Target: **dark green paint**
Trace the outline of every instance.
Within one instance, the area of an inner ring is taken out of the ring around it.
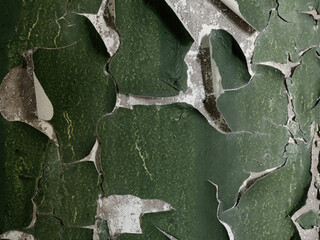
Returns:
[[[288,23],[284,21],[277,15],[277,11],[273,10],[270,15],[270,19],[267,27],[258,37],[255,44],[255,49],[253,59],[253,63],[269,62],[282,63],[286,63],[287,61],[288,53],[293,61],[298,60],[298,53],[295,49],[295,40],[293,37],[294,32],[296,30],[293,24]]]
[[[94,127],[98,119],[104,114],[112,110],[115,100],[115,93],[113,81],[102,72],[109,57],[101,40],[89,21],[83,17],[72,12],[96,12],[100,6],[100,1],[86,3],[82,1],[72,1],[69,12],[64,19],[56,20],[66,13],[68,1],[23,1],[20,6],[15,3],[6,3],[11,6],[3,10],[14,9],[19,18],[13,27],[14,35],[8,33],[8,39],[1,40],[1,45],[8,41],[7,58],[8,64],[2,65],[1,71],[6,72],[10,68],[21,64],[21,52],[36,46],[53,48],[73,45],[59,50],[55,49],[49,50],[40,49],[34,54],[35,71],[38,78],[54,107],[54,117],[51,122],[58,134],[62,161],[69,162],[83,158],[89,153],[94,143]],[[39,177],[42,173],[42,169],[49,158],[56,158],[56,147],[50,146],[49,155],[47,153],[48,138],[26,124],[5,122],[1,116],[1,168],[3,180],[1,184],[1,203],[0,232],[28,226],[31,221],[33,209],[31,199],[35,194]],[[100,180],[92,162],[80,165],[67,167],[60,171],[52,168],[53,173],[45,171],[46,175],[42,178],[44,186],[39,195],[49,194],[39,206],[39,210],[47,212],[56,211],[57,216],[69,216],[64,220],[70,225],[94,223],[94,219],[96,208],[96,200],[101,192],[99,185]],[[83,183],[75,184],[74,177],[82,179]],[[93,183],[87,188],[82,187],[89,182]],[[77,207],[77,220],[73,219]],[[48,174],[52,182],[46,180]],[[87,199],[82,202],[82,195]],[[61,167],[60,162],[55,167]],[[70,209],[67,205],[74,205]],[[15,18],[10,19],[13,23]],[[72,190],[77,191],[72,194]],[[75,200],[70,199],[74,196]]]
[[[222,208],[226,210],[232,207],[236,201],[238,189],[244,180],[249,176],[249,172],[257,172],[280,165],[284,162],[283,151],[289,136],[284,128],[269,126],[268,131],[259,134],[241,133],[223,135],[212,128],[200,114],[188,107],[179,105],[171,105],[162,107],[150,107],[136,106],[133,111],[121,109],[101,122],[99,132],[103,146],[102,155],[102,162],[105,175],[104,191],[106,195],[119,194],[131,194],[144,198],[158,198],[170,203],[178,210],[172,213],[168,219],[153,216],[153,223],[181,239],[209,239],[216,235],[212,226],[220,226],[214,219],[217,206],[212,204],[216,202],[214,187],[206,180],[210,180],[218,184],[220,188],[219,197],[223,201]],[[148,232],[145,237],[152,238],[152,234]],[[147,169],[144,168],[144,161]],[[209,215],[207,211],[212,211]]]
[[[202,153],[211,149],[210,145],[203,144],[210,139],[205,136],[200,137],[205,132],[215,132],[201,115],[190,107],[183,105],[170,105],[162,107],[150,107],[136,106],[133,111],[124,109],[120,109],[111,116],[104,119],[101,123],[99,133],[103,145],[102,154],[102,162],[105,175],[104,190],[106,195],[117,194],[130,194],[145,198],[154,198],[163,200],[171,204],[178,211],[147,215],[142,218],[144,235],[140,236],[125,235],[120,239],[163,239],[162,234],[152,224],[157,226],[180,239],[204,239],[216,237],[226,239],[226,233],[223,227],[216,218],[217,202],[215,198],[215,189],[208,181],[208,173],[206,168],[202,168],[209,157]],[[143,161],[138,151],[145,159],[145,170]]]
[[[248,85],[235,91],[227,91],[219,97],[217,104],[219,109],[232,131],[245,131],[267,133],[271,125],[285,125],[287,121],[287,109],[288,101],[286,93],[283,75],[278,71],[270,67],[262,66],[257,66],[255,70],[255,74]]]
[[[192,43],[192,39],[168,5],[164,1],[152,0],[121,0],[116,2],[116,25],[119,31],[121,39],[121,45],[117,53],[110,64],[110,70],[119,85],[120,92],[146,96],[168,96],[177,95],[179,91],[187,90],[187,67],[183,59]]]
[[[32,234],[35,238],[40,240],[44,239],[48,239],[48,237],[53,240],[79,239],[88,239],[92,238],[93,232],[91,229],[87,229],[78,227],[68,227],[64,226],[64,222],[60,219],[56,217],[51,214],[42,214],[38,215],[37,222],[36,226],[31,229],[24,229],[25,232]]]
[[[293,38],[298,52],[305,50],[313,45],[319,45],[320,33],[317,28],[319,27],[319,23],[313,19],[312,15],[307,14],[301,12],[308,11],[313,9],[317,9],[319,5],[319,0],[301,1],[295,1],[291,2],[282,0],[279,0],[279,14],[282,18],[290,23],[294,27],[294,31],[290,35],[286,32],[283,32],[285,37],[286,36]]]
[[[279,71],[265,66],[253,66],[255,74],[246,86],[249,76],[240,50],[234,41],[226,32],[216,31],[211,36],[213,58],[221,71],[222,83],[225,88],[243,87],[237,90],[224,92],[218,100],[218,107],[234,133],[224,134],[217,131],[195,110],[189,106],[176,104],[160,107],[135,106],[134,110],[120,109],[102,120],[98,130],[102,143],[102,164],[104,172],[103,188],[105,196],[113,194],[132,194],[145,199],[154,198],[163,200],[174,206],[178,210],[156,214],[147,214],[142,217],[143,235],[124,234],[119,239],[167,239],[154,225],[180,239],[228,239],[226,231],[216,217],[218,204],[215,187],[208,182],[209,179],[219,185],[219,198],[222,202],[220,217],[231,226],[236,239],[299,239],[298,234],[290,218],[305,202],[310,181],[311,142],[315,133],[309,126],[313,123],[318,124],[318,105],[314,106],[320,91],[318,84],[319,61],[314,48],[300,58],[298,52],[314,44],[319,45],[319,33],[311,16],[298,12],[307,8],[303,5],[279,0],[279,12],[273,10],[268,21],[270,10],[276,7],[276,1],[248,1],[238,0],[241,12],[257,30],[265,29],[257,39],[253,63],[269,61],[286,63],[288,53],[293,61],[302,61],[291,78],[285,80]],[[38,46],[54,48],[68,46],[58,50],[38,49],[34,56],[36,74],[54,107],[55,115],[51,122],[58,134],[61,160],[55,145],[48,141],[47,137],[26,124],[6,122],[1,116],[0,144],[1,170],[0,233],[15,229],[32,233],[38,239],[91,239],[93,230],[78,227],[95,224],[97,195],[104,193],[100,187],[101,180],[92,162],[67,165],[62,164],[81,159],[89,153],[94,143],[94,127],[98,119],[113,108],[115,101],[115,90],[111,77],[104,74],[105,65],[109,57],[99,35],[88,20],[74,12],[96,14],[101,1],[72,1],[65,19],[59,19],[66,12],[68,1],[34,1],[2,2],[9,6],[1,9],[15,16],[9,19],[1,14],[5,24],[1,24],[1,30],[8,33],[0,38],[0,47],[5,56],[1,61],[1,75],[21,63],[20,52]],[[186,88],[186,66],[183,59],[192,42],[191,38],[164,1],[118,1],[116,3],[116,24],[120,32],[122,44],[119,51],[111,62],[110,69],[122,92],[139,95],[158,96],[171,96]],[[227,212],[237,200],[237,190],[251,172],[258,172],[281,165],[287,161],[284,167],[258,181],[243,194],[237,206]],[[296,115],[295,121],[286,130],[288,99],[286,93],[286,85],[293,98],[293,104]],[[23,229],[31,222],[32,212],[31,197],[37,192],[36,202],[40,212],[35,226],[29,230]],[[314,225],[314,214],[307,213],[300,218],[300,223],[306,227]],[[305,138],[306,142],[288,143],[289,135]],[[105,222],[99,222],[99,229],[107,232]],[[36,186],[40,177],[39,192]],[[312,6],[317,6],[317,1],[313,1]]]
[[[300,207],[302,207],[306,197],[306,192],[310,182],[310,176],[309,171],[311,162],[306,159],[310,159],[310,146],[306,144],[290,144],[286,149],[285,157],[288,159],[285,166],[267,177],[260,180],[247,191],[242,197],[237,208],[225,213],[221,213],[222,219],[231,225],[237,239],[281,239],[285,240],[290,239],[297,233],[294,225],[290,218]]]
[[[54,212],[57,217],[63,220],[65,226],[83,226],[94,225],[98,195],[102,193],[99,185],[100,183],[100,178],[92,162],[87,162],[79,164],[73,164],[62,167],[61,162],[58,158],[56,147],[52,144],[49,149],[47,156],[47,161],[45,166],[44,175],[40,183],[40,191],[35,201],[40,212]]]
[[[215,62],[219,70],[220,75],[222,80],[222,85],[224,89],[231,89],[240,87],[246,84],[250,79],[250,75],[248,71],[245,57],[240,47],[232,35],[227,32],[223,30],[213,30],[210,35],[210,38],[212,50],[212,58]]]
[[[30,232],[37,239],[41,240],[42,239],[47,239],[50,235],[50,239],[55,240],[61,240],[62,238],[63,227],[61,221],[50,214],[46,215],[39,215],[38,217],[36,226],[32,229],[26,231]]]
[[[21,8],[21,1],[2,0],[0,3],[0,29],[1,33],[6,33],[0,35],[0,57],[1,55],[0,62],[0,79],[3,79],[6,74],[7,74],[9,70],[8,63],[8,52],[7,45],[9,40],[15,37],[18,30],[17,27],[16,27],[20,20]]]
[[[9,0],[4,0],[0,2],[0,32],[5,34],[0,34],[0,78],[2,80],[9,70],[8,61],[8,55],[7,44],[10,38],[12,38],[15,34],[15,26],[19,20],[20,12],[20,8],[21,2],[13,2]],[[6,133],[5,129],[9,124],[1,117],[0,118],[0,182],[3,183],[7,181],[7,177],[8,171],[7,172],[4,159],[6,159],[6,154],[5,139]],[[5,185],[0,185],[0,197],[1,195],[0,204],[0,216],[5,216],[6,212],[5,208],[8,200],[7,196],[10,189]],[[6,228],[5,225],[4,218],[0,218],[0,233]],[[22,205],[25,205],[24,200],[21,199]],[[26,220],[20,220],[20,224],[25,221]],[[14,159],[17,161],[17,158]]]
[[[238,2],[239,8],[241,13],[244,17],[256,30],[261,31],[265,28],[268,23],[269,16],[270,10],[276,7],[276,1],[274,0],[253,0],[249,1],[243,0],[235,0]]]
[[[32,217],[32,205],[31,198],[34,196],[39,175],[43,166],[44,158],[44,154],[47,144],[47,137],[43,135],[26,124],[14,122],[5,122],[1,115],[1,130],[5,135],[3,142],[1,153],[6,158],[1,158],[1,162],[3,162],[3,168],[4,174],[2,177],[6,180],[1,183],[1,191],[2,193],[0,203],[1,203],[0,208],[3,213],[0,218],[0,231],[2,232],[16,228],[27,227],[31,221]]]

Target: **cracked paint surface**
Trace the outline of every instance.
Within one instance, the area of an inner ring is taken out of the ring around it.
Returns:
[[[318,106],[319,100],[319,1],[290,1],[195,0],[105,0],[101,1],[67,0],[63,2],[39,1],[24,1],[12,3],[5,0],[0,5],[13,15],[0,14],[6,24],[1,25],[1,30],[7,33],[0,37],[1,64],[0,108],[2,116],[0,120],[0,169],[1,173],[0,230],[1,238],[60,239],[314,239],[318,239],[319,187]]]

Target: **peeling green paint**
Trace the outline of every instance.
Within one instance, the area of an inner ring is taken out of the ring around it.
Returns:
[[[54,117],[50,122],[56,130],[60,145],[59,149],[41,133],[25,124],[6,121],[0,116],[0,196],[0,233],[11,230],[19,230],[33,235],[38,239],[92,239],[95,226],[100,239],[109,239],[107,223],[97,218],[97,202],[99,196],[124,195],[131,194],[144,199],[160,199],[171,204],[177,211],[143,215],[141,219],[143,235],[122,234],[118,239],[167,239],[157,227],[179,239],[228,239],[228,233],[220,221],[229,225],[235,239],[301,239],[291,217],[306,201],[310,178],[311,154],[313,139],[318,130],[319,74],[319,38],[318,23],[307,11],[318,9],[319,1],[302,2],[276,1],[237,1],[242,14],[252,26],[261,32],[256,41],[251,77],[242,51],[230,34],[222,30],[213,30],[210,35],[211,57],[218,68],[224,90],[217,100],[217,106],[232,132],[222,133],[213,128],[200,113],[187,104],[169,104],[165,106],[135,106],[131,109],[115,108],[117,92],[143,96],[160,97],[173,96],[187,89],[187,69],[184,58],[193,41],[181,22],[165,1],[139,0],[116,1],[116,23],[121,39],[119,51],[111,59],[102,40],[88,19],[74,13],[96,13],[102,1],[77,0],[58,2],[33,0],[12,3],[7,1],[1,3],[2,8],[0,31],[5,33],[0,38],[0,51],[4,57],[0,61],[0,76],[4,75],[12,68],[21,64],[21,52],[36,46],[40,47],[34,55],[35,72],[54,108]],[[89,154],[96,140],[101,146],[101,160],[103,173],[98,171],[92,162],[73,162],[84,158]],[[305,230],[319,225],[319,213],[310,210],[298,218],[298,222]],[[287,60],[300,63],[286,79],[281,71],[269,66],[260,66],[264,62],[287,63]],[[33,216],[32,198],[37,207],[36,223],[26,230]],[[259,180],[252,178],[254,174],[260,174]],[[219,186],[217,191],[210,182]],[[7,12],[15,16],[8,19]]]

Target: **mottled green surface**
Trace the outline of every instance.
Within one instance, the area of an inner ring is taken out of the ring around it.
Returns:
[[[222,80],[222,85],[224,89],[230,89],[237,88],[246,84],[250,79],[250,75],[247,69],[247,65],[245,57],[240,47],[234,38],[227,32],[223,30],[213,30],[210,35],[210,38],[212,50],[212,58],[215,62],[219,70],[220,75]]]
[[[272,0],[253,0],[249,1],[245,0],[235,0],[238,2],[240,11],[241,13],[244,17],[256,30],[261,31],[265,28],[268,23],[269,15],[270,10],[276,7],[276,1]]]
[[[1,193],[0,208],[2,212],[0,219],[0,231],[3,232],[10,229],[24,227],[28,226],[32,218],[32,206],[31,199],[35,193],[38,178],[40,174],[44,159],[44,153],[46,149],[47,141],[47,137],[36,131],[26,124],[5,122],[1,115],[1,131],[4,135],[3,144],[1,148],[1,160],[2,170],[5,174],[1,176],[6,180],[1,182]]]
[[[265,133],[269,132],[270,125],[285,125],[287,120],[287,108],[288,100],[286,95],[283,75],[279,71],[269,67],[261,66],[257,66],[255,70],[255,74],[248,85],[235,91],[227,91],[218,98],[218,107],[232,131],[245,131]]]
[[[283,128],[271,126],[264,134],[252,134],[246,133],[224,135],[212,128],[200,114],[190,108],[179,105],[171,105],[163,107],[146,107],[138,106],[131,110],[120,109],[113,115],[102,121],[99,132],[104,147],[102,151],[102,160],[105,177],[104,189],[107,195],[116,194],[132,194],[144,198],[159,198],[173,205],[178,211],[171,213],[167,213],[167,219],[156,216],[152,217],[152,222],[181,239],[205,239],[215,236],[219,236],[211,226],[217,225],[217,218],[214,222],[215,211],[218,205],[213,206],[215,201],[214,188],[206,180],[211,180],[220,186],[219,197],[223,202],[223,209],[231,208],[236,201],[238,189],[243,181],[249,176],[249,172],[257,172],[280,165],[284,162],[283,152],[288,136]],[[148,232],[148,227],[146,238],[151,238],[153,234]]]
[[[279,0],[279,14],[284,20],[289,22],[294,28],[293,32],[290,35],[286,32],[281,32],[294,40],[297,49],[295,50],[298,52],[302,51],[308,48],[313,45],[319,45],[320,33],[317,29],[320,24],[314,20],[312,16],[302,12],[306,11],[310,11],[319,8],[319,0],[299,1],[291,1]]]
[[[174,104],[160,107],[135,106],[133,110],[119,108],[113,115],[101,119],[98,131],[102,145],[102,165],[105,180],[100,187],[101,180],[92,162],[64,165],[87,156],[94,143],[94,127],[98,119],[113,108],[115,101],[114,81],[104,73],[109,56],[100,37],[87,19],[74,13],[97,13],[101,1],[74,0],[68,6],[68,1],[33,0],[12,3],[7,1],[2,2],[1,32],[0,43],[1,58],[0,73],[2,77],[12,68],[21,64],[20,52],[38,46],[61,49],[38,49],[34,55],[35,72],[54,107],[54,118],[50,121],[57,132],[60,145],[59,149],[42,134],[26,124],[7,122],[0,117],[0,195],[0,233],[9,230],[19,230],[31,233],[38,239],[92,239],[93,231],[82,227],[94,224],[98,194],[132,194],[144,199],[161,199],[176,207],[176,211],[143,215],[142,220],[143,235],[122,234],[119,239],[167,239],[155,226],[180,239],[228,239],[227,232],[216,216],[218,205],[215,188],[208,180],[219,185],[218,197],[221,202],[219,216],[231,226],[236,239],[299,239],[297,231],[290,217],[305,203],[310,182],[311,143],[318,125],[319,71],[319,59],[315,47],[300,57],[299,52],[315,44],[319,46],[319,32],[311,16],[300,12],[317,8],[318,0],[305,4],[279,0],[279,8],[276,1],[238,1],[241,12],[256,29],[262,31],[256,42],[253,63],[254,75],[248,85],[244,85],[250,78],[242,53],[230,35],[219,30],[211,34],[212,56],[219,68],[224,88],[241,88],[224,92],[218,99],[218,107],[233,133],[223,134],[214,129],[198,111],[184,104]],[[186,88],[186,66],[183,60],[192,40],[165,1],[137,0],[118,1],[116,3],[116,22],[121,38],[121,47],[111,62],[110,70],[119,86],[119,92],[152,96],[171,96]],[[254,64],[269,61],[286,63],[289,53],[292,61],[301,62],[290,78],[285,79],[279,70]],[[277,167],[284,163],[281,168],[259,180],[244,193],[237,204],[239,188],[251,173]],[[39,214],[35,227],[25,230],[32,217],[32,197],[37,193],[35,199]],[[295,119],[285,128],[288,118],[288,98],[286,90],[291,94]],[[298,219],[307,228],[314,224],[314,215],[306,214]],[[100,239],[107,238],[105,222],[99,221]],[[8,13],[15,16],[8,19]]]
[[[194,110],[186,106],[175,105],[160,107],[150,107],[136,106],[133,111],[124,109],[120,109],[111,116],[104,119],[101,123],[99,133],[103,145],[102,154],[102,162],[105,175],[104,190],[106,195],[117,194],[133,194],[141,198],[160,199],[170,203],[177,211],[158,214],[151,214],[142,218],[144,235],[140,236],[129,235],[121,237],[121,239],[163,239],[162,234],[154,228],[153,224],[181,239],[203,239],[217,237],[225,238],[226,233],[222,226],[215,217],[217,206],[214,187],[207,182],[207,169],[202,167],[207,159],[201,152],[208,149],[209,145],[204,145],[203,141],[210,140],[200,137],[204,131],[213,131],[210,125]]]
[[[310,147],[306,144],[290,144],[286,149],[285,157],[288,159],[285,166],[267,177],[260,180],[242,196],[238,206],[230,211],[221,214],[222,219],[231,225],[237,239],[241,240],[252,239],[277,239],[281,240],[296,239],[300,239],[296,236],[296,229],[290,218],[302,205],[306,197],[306,190],[310,182],[310,177],[309,173],[310,165]]]
[[[51,215],[50,214],[48,215],[39,215],[38,217],[36,226],[32,230],[28,230],[35,236],[36,239],[45,239],[49,237],[50,235],[50,239],[56,240],[61,239],[63,230],[61,221],[60,220],[55,218]]]
[[[104,74],[103,70],[108,59],[108,55],[100,38],[88,20],[71,12],[97,12],[101,1],[72,1],[69,12],[64,19],[60,19],[66,11],[68,1],[22,1],[22,4],[12,3],[6,3],[10,8],[2,8],[6,17],[8,9],[12,15],[18,15],[1,25],[2,32],[11,31],[6,38],[2,35],[1,44],[7,52],[6,58],[2,58],[1,73],[21,63],[20,53],[32,47],[38,46],[53,48],[74,45],[61,49],[44,50],[40,49],[34,54],[35,73],[52,103],[54,108],[54,117],[51,122],[57,132],[60,145],[61,161],[68,162],[81,159],[89,153],[94,143],[93,131],[98,118],[113,108],[115,95],[113,81]],[[31,199],[36,193],[37,183],[45,163],[50,157],[59,162],[55,155],[57,148],[51,145],[51,149],[47,150],[48,142],[47,137],[26,124],[5,122],[1,117],[1,178],[1,203],[0,232],[25,227],[30,223],[32,216],[32,206]],[[47,212],[54,210],[57,216],[65,217],[66,224],[75,225],[94,223],[94,217],[96,210],[96,200],[100,192],[98,175],[92,163],[85,163],[64,168],[60,175],[58,168],[51,168],[52,172],[45,171],[42,184],[43,188],[41,193],[47,194],[39,206],[39,210]],[[75,178],[81,179],[83,183],[76,184]],[[91,182],[87,188],[82,186]]]
[[[96,202],[98,195],[102,193],[99,186],[100,180],[93,163],[89,162],[78,164],[74,164],[62,167],[57,155],[57,149],[52,143],[47,154],[44,174],[39,186],[40,190],[38,195],[35,200],[36,203],[40,212],[54,212],[56,217],[63,219],[64,224],[67,226],[84,226],[93,225],[96,212]]]
[[[77,239],[88,239],[92,238],[93,232],[91,229],[87,229],[83,228],[75,227],[70,228],[65,226],[63,221],[60,219],[55,217],[51,214],[42,214],[38,216],[37,223],[35,227],[31,229],[25,230],[24,231],[29,233],[33,235],[36,239],[49,239],[56,240]]]
[[[227,212],[221,212],[222,219],[231,225],[236,239],[301,239],[290,217],[304,205],[311,178],[310,173],[311,152],[312,142],[319,123],[316,102],[319,96],[319,85],[318,80],[319,60],[313,48],[302,56],[297,54],[315,44],[319,44],[319,33],[311,16],[299,12],[313,9],[312,1],[308,3],[283,1],[279,0],[279,9],[271,12],[270,20],[266,28],[257,38],[253,61],[254,63],[269,62],[286,63],[289,55],[289,60],[302,63],[293,72],[293,76],[284,80],[280,73],[268,67],[254,67],[255,74],[250,84],[246,87],[235,92],[228,92],[222,95],[218,102],[219,107],[232,130],[264,131],[268,129],[268,122],[283,127],[287,121],[286,113],[288,101],[285,93],[286,87],[292,98],[292,105],[294,116],[287,128],[292,138],[291,142],[284,146],[283,156],[287,161],[285,166],[268,176],[260,180],[243,195],[237,207]],[[233,103],[237,103],[237,107],[233,107]],[[255,100],[259,101],[250,100],[253,95]],[[259,115],[254,115],[254,112],[259,112]],[[237,114],[237,118],[233,118],[235,113]],[[242,103],[241,99],[247,99]],[[255,116],[253,121],[251,115]],[[245,106],[244,102],[250,105]],[[258,88],[254,85],[259,84]]]
[[[121,38],[121,45],[110,66],[110,71],[114,76],[119,86],[121,92],[145,96],[168,96],[177,95],[179,91],[187,89],[187,67],[183,60],[192,42],[192,39],[168,5],[164,1],[152,0],[122,0],[116,2],[116,25],[119,31]]]

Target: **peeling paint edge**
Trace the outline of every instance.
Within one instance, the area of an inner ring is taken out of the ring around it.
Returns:
[[[209,180],[207,180],[208,182],[216,188],[216,198],[218,202],[217,213],[217,217],[219,221],[225,228],[229,237],[229,240],[235,240],[234,234],[230,225],[229,225],[221,219],[219,215],[220,211],[221,200],[219,198],[219,186],[213,182]]]

